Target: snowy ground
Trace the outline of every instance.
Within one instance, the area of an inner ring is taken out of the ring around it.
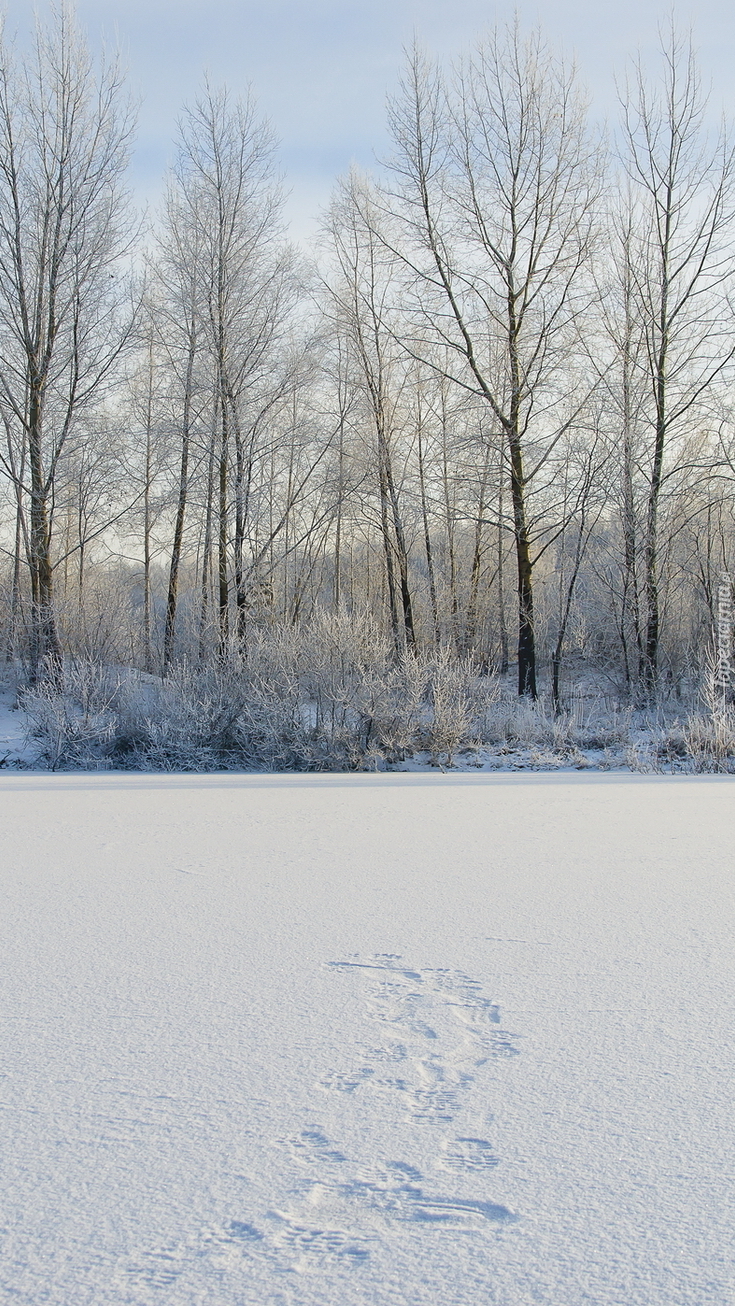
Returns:
[[[600,775],[156,776],[12,774],[0,776],[2,986],[0,1300],[31,1306],[486,1306],[728,1306],[735,1301],[732,1177],[735,1163],[732,1122],[735,914],[732,839],[735,792],[732,779]]]

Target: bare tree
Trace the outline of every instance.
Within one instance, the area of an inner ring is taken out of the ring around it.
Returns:
[[[206,85],[204,93],[183,116],[175,178],[180,216],[197,246],[202,280],[199,297],[206,308],[206,329],[217,381],[218,423],[217,476],[218,523],[217,561],[220,644],[224,651],[229,637],[230,580],[230,547],[232,551],[239,628],[245,613],[243,550],[246,528],[249,459],[248,436],[255,429],[248,417],[248,406],[263,411],[262,382],[274,368],[275,349],[280,342],[295,297],[294,258],[282,239],[282,198],[274,171],[275,142],[268,125],[258,120],[253,100],[232,102],[226,90],[216,91]],[[231,502],[234,497],[234,531],[231,527]]]
[[[389,320],[392,306],[394,259],[388,254],[376,228],[378,215],[369,183],[354,172],[340,184],[329,213],[328,230],[337,271],[328,288],[328,296],[359,368],[360,381],[374,434],[381,523],[392,630],[398,657],[404,646],[412,652],[416,646],[412,595],[409,582],[407,534],[400,499],[400,486],[395,466],[396,410],[406,371],[401,369]]]
[[[77,416],[107,382],[130,331],[130,319],[120,321],[119,265],[131,239],[123,183],[133,122],[117,64],[105,65],[98,75],[67,8],[56,9],[49,29],[37,28],[34,54],[15,67],[7,44],[0,49],[0,410],[17,456],[0,458],[5,473],[15,479],[24,461],[21,492],[28,505],[28,558],[32,597],[32,662],[36,673],[45,658],[53,668],[60,666],[61,652],[54,610],[51,506],[58,463]]]
[[[606,425],[610,445],[609,492],[621,539],[621,547],[610,551],[601,579],[610,595],[622,657],[624,684],[629,695],[643,674],[644,662],[641,589],[641,527],[639,506],[641,447],[648,390],[645,373],[645,332],[637,302],[638,272],[637,213],[629,185],[613,196],[605,241],[600,251],[599,267],[601,331],[588,336],[590,363],[598,372],[608,414]]]
[[[552,451],[586,399],[569,364],[590,290],[584,275],[590,258],[599,185],[595,151],[587,136],[584,104],[572,73],[552,57],[537,34],[524,42],[516,25],[481,46],[450,83],[417,52],[411,60],[400,96],[391,107],[391,124],[396,148],[391,164],[396,187],[386,201],[403,222],[399,246],[413,294],[413,349],[430,361],[432,344],[439,338],[452,362],[450,375],[456,384],[484,398],[507,443],[518,585],[518,693],[536,696],[536,656],[533,613],[534,536],[528,508],[529,486],[548,470]]]
[[[157,249],[151,265],[152,283],[156,292],[151,312],[169,381],[169,401],[172,427],[178,435],[178,462],[175,493],[175,514],[168,580],[162,668],[165,676],[173,660],[180,578],[191,474],[192,440],[203,419],[211,418],[212,378],[211,358],[207,349],[207,302],[202,299],[207,277],[202,265],[202,230],[190,222],[186,202],[174,180],[170,178],[158,234]]]
[[[643,465],[645,504],[643,559],[646,614],[643,653],[644,680],[649,697],[654,695],[657,681],[661,624],[660,585],[660,518],[662,495],[677,477],[680,458],[679,437],[686,437],[706,412],[715,383],[733,358],[734,345],[728,296],[735,264],[732,250],[733,186],[735,179],[735,154],[723,129],[713,142],[706,128],[706,98],[702,95],[691,42],[682,40],[672,28],[661,48],[663,71],[658,87],[650,88],[639,61],[623,101],[622,159],[633,190],[636,223],[630,235],[629,264],[631,295],[646,348],[639,357],[648,390],[646,425],[650,435]]]

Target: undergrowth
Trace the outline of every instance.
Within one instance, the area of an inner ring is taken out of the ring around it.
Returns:
[[[497,763],[543,769],[564,766],[608,768],[613,765],[643,772],[735,772],[735,712],[706,680],[700,702],[682,720],[613,706],[601,699],[574,699],[565,712],[556,715],[546,701],[519,700],[499,677],[486,674],[469,659],[459,659],[445,651],[422,652],[397,661],[392,646],[370,618],[322,615],[305,628],[282,627],[253,633],[246,649],[233,650],[224,660],[200,666],[181,661],[164,680],[82,659],[65,663],[62,684],[50,679],[19,692],[37,752],[36,762],[53,769],[125,769],[159,771],[209,771],[225,769],[268,771],[355,771],[387,768],[417,757],[439,766],[451,767],[459,755],[493,755]]]

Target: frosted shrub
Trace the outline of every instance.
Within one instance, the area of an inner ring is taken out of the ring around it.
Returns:
[[[702,691],[704,710],[691,715],[683,728],[682,734],[693,770],[701,772],[735,772],[735,707],[724,699],[722,691],[715,685],[714,666],[709,666]]]
[[[410,667],[397,666],[389,639],[380,631],[369,612],[358,616],[318,614],[303,635],[299,651],[299,674],[305,712],[314,744],[319,740],[321,750],[334,750],[335,760],[341,755],[348,757],[353,765],[360,765],[364,757],[387,754],[397,756],[410,746],[406,724],[407,717],[415,715],[416,696],[421,694]]]
[[[435,760],[451,765],[457,752],[462,748],[477,747],[486,735],[489,713],[498,700],[499,692],[497,680],[479,674],[470,659],[456,660],[446,650],[436,655],[429,667],[429,677],[432,713],[426,729],[427,744]]]
[[[624,754],[625,762],[631,771],[643,774],[659,774],[663,771],[660,749],[649,741],[635,741],[629,745]]]
[[[378,631],[369,615],[359,619],[323,618],[312,625],[309,646],[308,692],[315,709],[315,727],[335,742],[351,738],[353,755],[396,762],[419,750],[428,750],[437,761],[443,757],[449,765],[458,748],[475,746],[482,735],[486,713],[497,695],[497,682],[480,675],[470,660],[456,660],[448,651],[410,654],[397,662],[390,640]]]
[[[244,672],[247,691],[238,720],[237,731],[240,753],[249,765],[266,770],[310,770],[308,741],[310,733],[307,714],[303,712],[298,676],[294,664],[293,649],[281,642],[280,648],[270,651],[270,659],[265,656],[266,649],[261,649],[258,660],[250,660]]]
[[[691,717],[684,728],[684,736],[688,753],[692,762],[692,769],[696,771],[735,772],[735,713],[732,708],[727,708],[714,716],[696,715]]]
[[[498,694],[496,680],[480,674],[472,663],[434,650],[396,659],[392,644],[367,613],[354,616],[317,614],[308,627],[277,626],[251,632],[245,649],[233,649],[223,661],[199,667],[180,662],[164,681],[134,672],[116,675],[90,663],[69,664],[62,689],[49,684],[25,695],[42,759],[47,765],[162,770],[208,770],[230,768],[264,770],[357,770],[396,763],[418,752],[428,752],[436,762],[451,764],[459,749],[479,746],[487,737]]]
[[[383,757],[390,762],[400,761],[409,753],[421,746],[421,721],[427,687],[426,668],[415,658],[409,657],[402,663],[389,663],[383,668],[365,668],[351,687],[351,706],[359,718],[362,748],[376,757]]]
[[[107,758],[117,728],[120,680],[114,673],[86,659],[66,664],[61,687],[51,680],[43,680],[33,687],[21,690],[18,701],[28,717],[31,735],[39,744],[39,758],[52,770],[69,767],[92,769],[107,765]]]
[[[542,699],[536,702],[526,699],[502,699],[498,698],[489,710],[484,740],[515,748],[547,748],[560,755],[578,758],[578,750],[586,748],[600,750],[626,746],[630,739],[632,716],[630,711],[606,710],[601,703],[585,704],[578,699],[569,711],[556,715]]]
[[[113,752],[117,764],[129,767],[162,770],[212,770],[237,757],[239,750],[238,723],[245,695],[245,684],[234,666],[197,668],[182,662],[165,681],[131,682],[121,696],[120,711]]]
[[[355,701],[355,687],[372,668],[381,670],[387,665],[388,646],[368,613],[355,620],[343,614],[332,615],[317,613],[311,623],[297,633],[290,628],[291,642],[287,647],[281,638],[277,647],[282,656],[278,666],[280,678],[288,681],[296,701],[295,712],[299,728],[299,745],[305,766],[351,768],[361,764],[363,723]],[[272,669],[268,667],[266,683],[270,688],[273,678]]]

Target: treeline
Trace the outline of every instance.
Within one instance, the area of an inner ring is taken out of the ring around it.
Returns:
[[[671,29],[653,75],[634,63],[621,96],[621,121],[608,141],[593,127],[575,73],[533,32],[497,30],[449,71],[415,51],[389,109],[393,150],[375,179],[354,172],[337,182],[317,246],[308,257],[287,242],[275,141],[253,102],[208,85],[185,111],[161,210],[147,229],[135,218],[125,186],[134,120],[118,65],[97,66],[65,9],[38,36],[34,53],[16,61],[5,46],[0,73],[0,363],[2,584],[0,619],[4,657],[23,660],[32,679],[59,679],[65,656],[86,657],[170,676],[177,664],[207,664],[243,655],[256,635],[329,617],[378,623],[399,666],[415,654],[457,657],[481,671],[516,672],[518,693],[535,699],[542,675],[557,708],[581,660],[623,700],[650,703],[697,680],[711,642],[718,583],[731,570],[735,476],[730,398],[733,359],[734,157],[727,126],[713,129],[691,47]]]

